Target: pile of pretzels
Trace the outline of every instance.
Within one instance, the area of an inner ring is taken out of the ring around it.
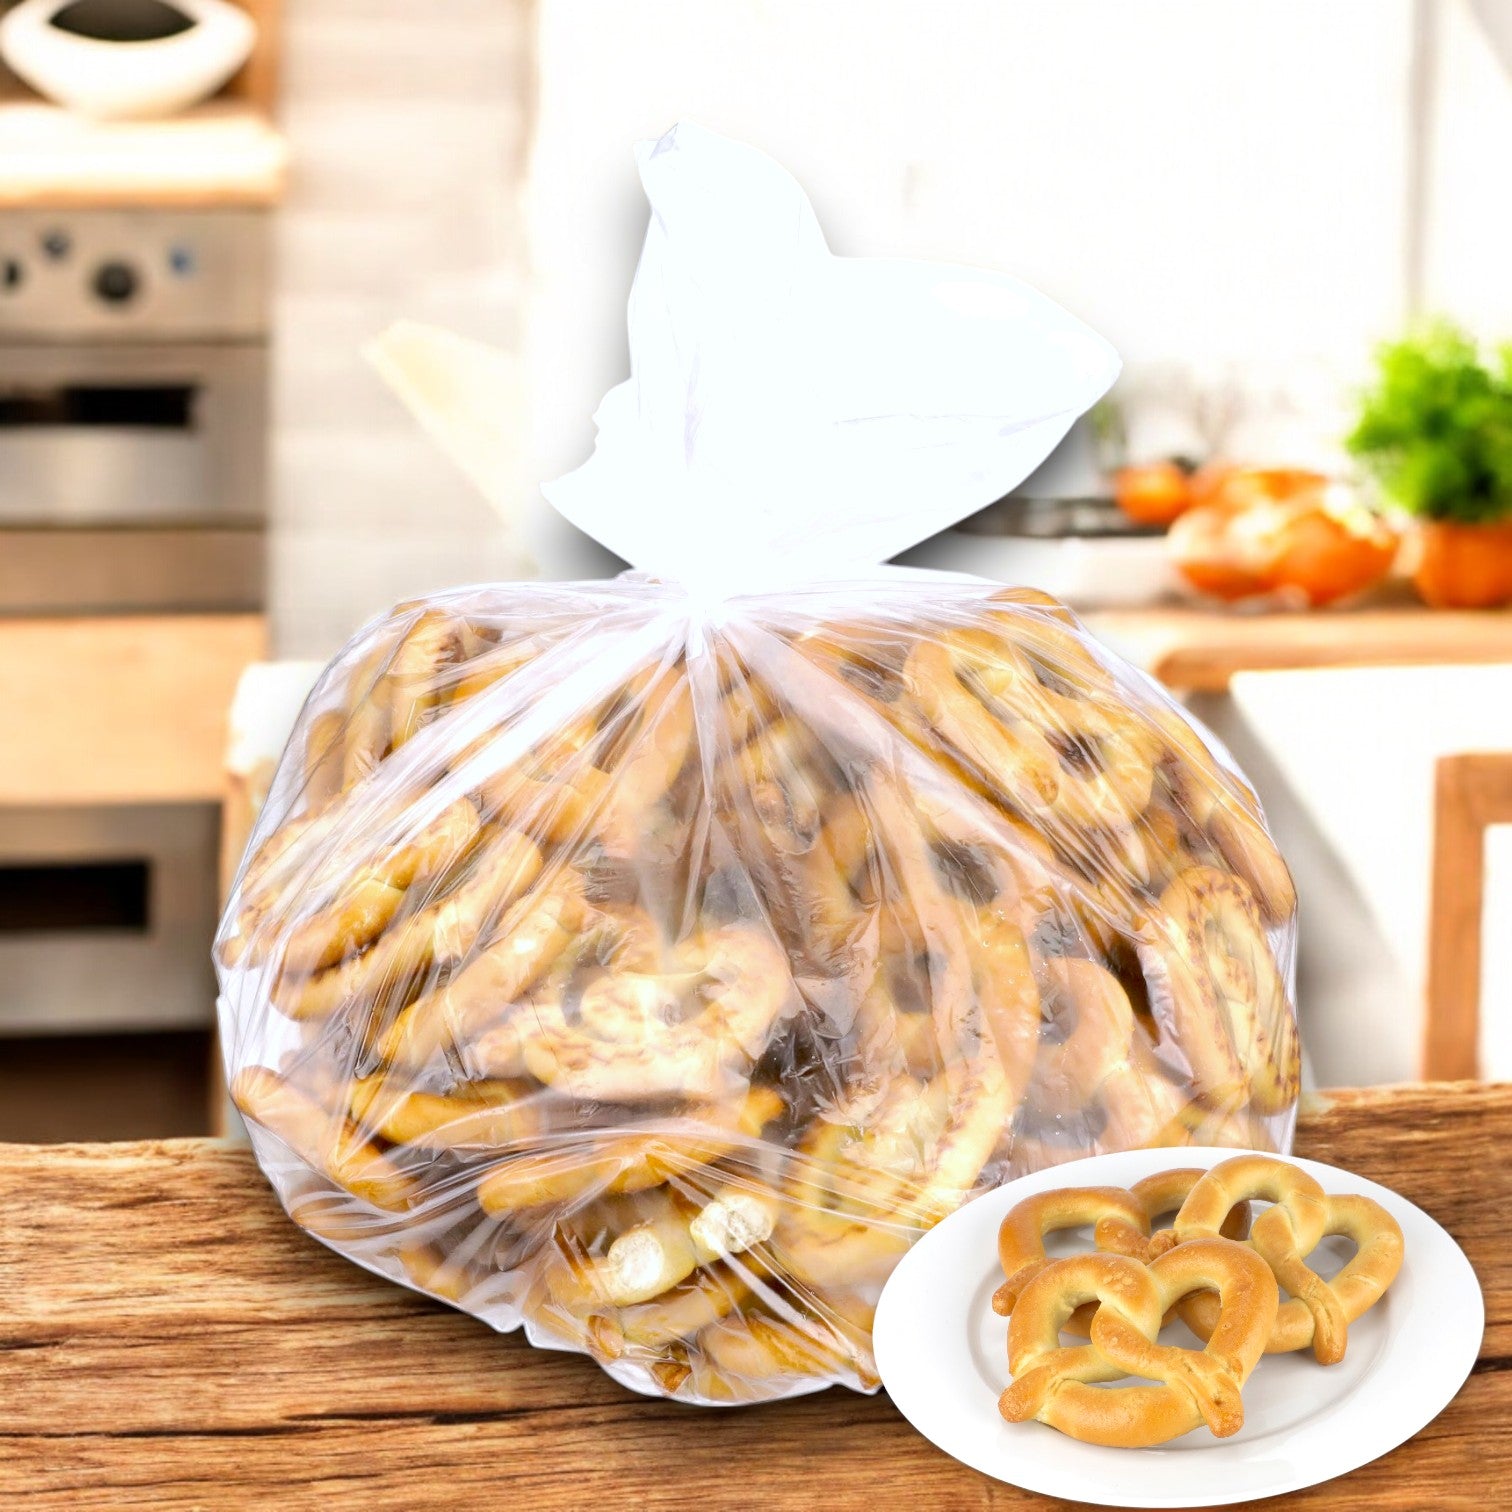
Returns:
[[[1027,1198],[1012,1209],[999,1228],[999,1258],[1006,1280],[993,1296],[994,1311],[1009,1316],[1008,1351],[1012,1382],[999,1398],[999,1411],[1011,1423],[1035,1419],[1084,1442],[1116,1447],[1154,1447],[1204,1425],[1217,1437],[1230,1437],[1244,1425],[1242,1390],[1263,1355],[1311,1349],[1319,1365],[1343,1360],[1349,1326],[1380,1299],[1400,1271],[1405,1249],[1400,1225],[1382,1206],[1360,1195],[1330,1195],[1300,1167],[1262,1155],[1247,1153],[1208,1169],[1171,1169],[1124,1189],[1106,1187],[1055,1189]],[[1332,1279],[1323,1280],[1306,1260],[1329,1235],[1352,1241],[1356,1251]],[[1095,1251],[1052,1261],[1043,1245],[1050,1233],[1092,1227]],[[1200,1351],[1158,1341],[1161,1328],[1179,1317],[1205,1345]],[[1088,1344],[1063,1345],[1063,1331],[1088,1337]],[[1156,1230],[1155,1220],[1174,1212],[1174,1226]],[[1106,1385],[1132,1376],[1154,1384]],[[1250,1204],[1270,1203],[1250,1222]]]
[[[1296,1101],[1300,1058],[1288,991],[1294,894],[1251,789],[1148,684],[1097,650],[1064,607],[1037,592],[939,584],[817,589],[734,602],[716,619],[690,615],[679,589],[630,575],[609,583],[467,590],[404,606],[368,628],[326,672],[299,721],[228,905],[216,946],[230,1084],[268,1173],[294,1220],[361,1263],[546,1344],[582,1349],[635,1387],[705,1402],[765,1400],[835,1382],[874,1388],[869,1326],[879,1286],[916,1236],[976,1193],[1026,1171],[1103,1150],[1196,1143],[1279,1149]]]

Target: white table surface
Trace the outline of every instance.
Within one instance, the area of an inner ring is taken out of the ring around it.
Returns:
[[[1302,946],[1299,996],[1304,1035],[1318,1081],[1326,1086],[1381,1083],[1417,1077],[1423,1026],[1435,760],[1457,752],[1512,750],[1512,666],[1330,669],[1239,674],[1228,697],[1194,700],[1194,708],[1217,726],[1258,785],[1276,836],[1296,875],[1301,909]],[[1511,995],[1512,843],[1496,838],[1488,872],[1483,1025]],[[1486,1074],[1512,1074],[1512,1032],[1491,1027]]]

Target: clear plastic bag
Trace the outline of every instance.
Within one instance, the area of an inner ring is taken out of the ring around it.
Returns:
[[[816,588],[736,601],[689,655],[689,602],[677,587],[631,577],[604,584],[457,591],[370,625],[321,679],[281,768],[218,943],[233,1097],[250,1122],[260,1158],[294,1219],[356,1260],[541,1342],[586,1350],[627,1384],[704,1402],[759,1400],[836,1383],[874,1386],[866,1333],[879,1286],[914,1236],[981,1189],[1056,1160],[1157,1143],[1284,1148],[1297,1095],[1298,1045],[1289,999],[1291,886],[1248,787],[1146,682],[1101,654],[1060,606],[1032,592],[927,582]]]
[[[553,493],[567,514],[647,568],[608,582],[482,586],[403,606],[365,628],[322,675],[287,748],[216,939],[224,1055],[260,1161],[294,1220],[355,1261],[545,1345],[585,1351],[628,1386],[705,1404],[767,1400],[839,1384],[874,1389],[869,1326],[880,1285],[916,1236],[981,1190],[1046,1164],[1135,1145],[1202,1143],[1285,1149],[1298,1091],[1291,884],[1245,780],[1149,682],[1102,651],[1059,604],[1035,592],[870,565],[1027,473],[1115,369],[1092,333],[1011,282],[908,265],[834,269],[797,187],[765,159],[684,128],[641,156],[656,213],[632,302],[633,381],[605,402],[595,460]],[[838,359],[832,332],[805,366],[801,404],[769,378],[817,307],[844,331],[901,290],[917,302],[909,345],[885,373],[875,347]],[[930,349],[933,312],[955,361],[998,354],[932,408],[910,355]],[[740,525],[738,542],[697,535],[697,508]],[[859,469],[868,491],[825,504],[838,478]]]

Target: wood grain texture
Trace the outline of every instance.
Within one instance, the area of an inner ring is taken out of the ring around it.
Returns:
[[[1457,754],[1440,758],[1435,765],[1434,823],[1428,946],[1428,983],[1423,1060],[1423,1075],[1442,1078],[1475,1077],[1479,1064],[1485,832],[1489,825],[1512,823],[1512,752]]]
[[[256,38],[252,52],[246,63],[221,91],[222,97],[242,101],[271,117],[276,107],[282,43],[283,0],[236,0],[240,7],[251,15],[257,27]]]
[[[1084,617],[1094,633],[1118,647],[1164,684],[1182,692],[1224,692],[1235,674],[1248,671],[1357,666],[1465,664],[1512,662],[1512,611],[1434,611],[1412,607],[1315,612],[1250,614],[1175,607],[1171,608],[1090,613]]]
[[[864,1512],[910,1504],[933,1509],[1042,1508],[1057,1504],[990,1481],[948,1459],[911,1430],[886,1399],[833,1390],[777,1406],[728,1411],[694,1409],[632,1396],[581,1357],[533,1350],[449,1309],[372,1278],[321,1248],[286,1221],[246,1150],[205,1140],[122,1145],[0,1148],[0,1505],[38,1511],[361,1508],[366,1512],[411,1512],[417,1507],[619,1508]],[[1286,1499],[1284,1504],[1373,1512],[1468,1505],[1467,1492],[1512,1482],[1512,1235],[1512,1178],[1503,1155],[1512,1133],[1512,1088],[1465,1084],[1335,1093],[1303,1114],[1297,1149],[1392,1186],[1442,1221],[1470,1255],[1485,1289],[1488,1325],[1478,1368],[1450,1409],[1406,1446],[1341,1480]]]
[[[0,704],[5,720],[0,746],[0,805],[221,801],[223,790],[227,716],[237,681],[245,665],[266,655],[266,619],[259,615],[220,614],[0,620]]]

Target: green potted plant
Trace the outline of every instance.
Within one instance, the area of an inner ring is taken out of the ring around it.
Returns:
[[[1459,328],[1441,321],[1377,351],[1375,383],[1363,395],[1358,421],[1345,443],[1392,502],[1418,520],[1417,560],[1413,578],[1424,601],[1435,607],[1482,608],[1512,603],[1512,343],[1502,346],[1491,361],[1484,360],[1474,341]]]

